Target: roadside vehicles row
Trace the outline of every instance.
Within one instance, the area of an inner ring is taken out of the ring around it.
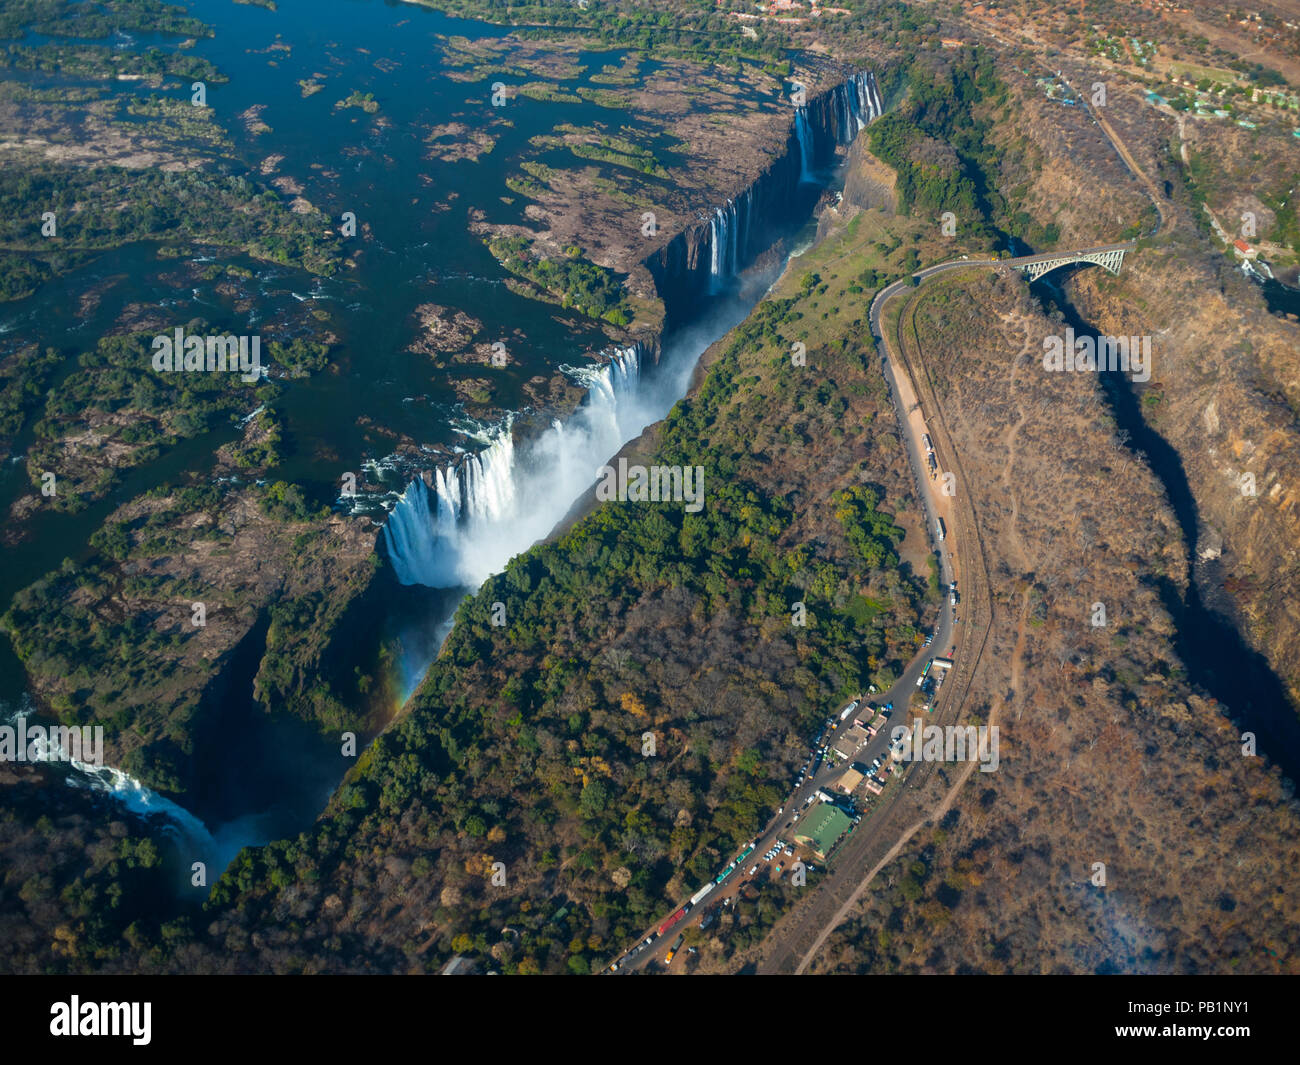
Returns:
[[[714,883],[719,885],[723,883],[735,870],[755,849],[755,844],[751,843],[716,877]]]
[[[665,920],[658,928],[657,935],[661,936],[668,930],[684,918],[691,907],[689,902]]]
[[[716,885],[715,881],[711,881],[694,894],[689,901],[691,906],[697,905],[713,890]]]
[[[930,658],[926,663],[916,681],[916,687],[921,688],[924,686],[933,665],[934,659]]]
[[[694,894],[684,906],[672,914],[642,942],[611,964],[609,971],[615,972],[636,957],[677,924],[710,893],[728,879],[756,849],[756,841],[750,844],[711,881]],[[828,733],[835,730],[840,722],[847,720],[861,705],[860,700],[852,700],[838,715],[828,718],[814,740],[815,748],[801,768],[795,784],[796,791],[807,780],[816,775],[829,753]],[[867,703],[867,712],[871,714],[870,725],[866,720],[855,722],[867,729],[869,738],[873,738],[891,715],[895,704],[886,701],[880,708]],[[769,863],[778,857],[793,858],[795,851],[791,845],[778,839],[761,858]],[[883,773],[897,773],[897,766],[884,764],[881,757],[876,757],[865,775],[871,780],[881,784]],[[803,805],[796,808],[797,796],[790,800],[791,815],[784,825],[784,830],[790,829],[801,812],[818,800],[818,790],[804,798]],[[715,907],[700,921],[700,927],[711,925],[719,909]],[[664,960],[665,965],[669,964],[680,948],[681,935]],[[762,862],[754,861],[745,876],[753,877],[760,871]],[[850,810],[854,825],[860,823],[863,813]],[[779,880],[787,867],[782,860],[775,868]],[[933,632],[926,635],[924,645],[928,647],[936,637]],[[933,658],[927,662],[922,679],[927,676],[933,663]],[[784,813],[787,803],[775,810],[778,817]],[[956,583],[950,584],[950,595],[955,596]],[[723,899],[723,905],[730,903],[731,898]],[[826,801],[835,801],[828,794]]]

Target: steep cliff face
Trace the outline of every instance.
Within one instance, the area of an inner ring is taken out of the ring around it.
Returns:
[[[1195,237],[1148,255],[1132,255],[1118,278],[1083,270],[1071,282],[1069,293],[1086,317],[1109,335],[1151,335],[1153,372],[1142,406],[1147,421],[1179,455],[1197,509],[1196,578],[1204,602],[1228,617],[1286,685],[1294,706],[1300,704],[1300,607],[1293,590],[1300,575],[1300,498],[1293,472],[1300,463],[1296,411],[1300,398],[1300,325],[1269,314],[1256,288],[1235,270],[1219,274]]]
[[[864,139],[858,139],[850,148],[844,187],[844,202],[853,206],[865,209],[878,209],[892,215],[897,211],[897,176],[894,170],[877,160],[868,150]]]
[[[943,818],[934,818],[897,852],[898,833],[882,834],[862,868],[890,853],[859,906],[833,934],[809,971],[1160,972],[1279,972],[1300,968],[1295,931],[1300,912],[1292,885],[1300,871],[1300,823],[1290,784],[1267,759],[1242,757],[1240,733],[1219,704],[1188,683],[1175,624],[1151,578],[1154,573],[1182,588],[1188,577],[1177,516],[1159,479],[1131,455],[1103,416],[1094,375],[1044,373],[1038,339],[1059,329],[1014,276],[974,270],[926,285],[905,321],[918,362],[942,388],[942,404],[927,407],[943,455],[950,439],[992,578],[988,641],[973,665],[969,711],[1001,729],[1002,759],[997,772],[973,772]],[[1088,886],[1094,853],[1113,874],[1104,892]],[[1112,608],[1105,627],[1081,623],[1096,599]],[[997,943],[978,946],[991,927]]]
[[[862,128],[881,113],[882,106],[874,75],[862,72],[812,97],[793,116],[785,150],[759,174],[752,184],[678,234],[644,262],[654,281],[669,322],[689,317],[703,297],[716,290],[769,247],[782,230],[802,220],[812,208],[823,184],[815,176],[833,163],[840,147],[852,145]]]
[[[771,243],[773,232],[797,219],[812,206],[816,185],[801,184],[800,149],[792,128],[787,152],[765,169],[748,189],[677,235],[645,262],[654,280],[669,322],[688,317],[704,297],[728,276],[750,264],[755,256]]]

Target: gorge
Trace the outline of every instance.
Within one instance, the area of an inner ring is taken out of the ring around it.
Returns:
[[[663,336],[610,349],[603,364],[559,368],[586,391],[584,402],[567,420],[557,420],[533,435],[521,435],[514,413],[494,425],[474,427],[470,440],[480,447],[407,482],[378,537],[395,583],[446,591],[427,601],[435,616],[420,618],[403,636],[403,654],[395,666],[402,700],[416,688],[450,628],[458,604],[512,557],[546,536],[596,480],[599,467],[648,426],[661,419],[686,392],[700,354],[746,317],[787,262],[794,235],[814,220],[814,208],[833,174],[837,149],[848,145],[883,108],[873,74],[857,73],[812,98],[796,112],[784,154],[704,220],[679,233],[645,261],[666,312]],[[251,789],[266,806],[212,825],[116,768],[77,782],[107,792],[137,811],[167,816],[182,832],[189,848],[218,872],[241,847],[295,834],[316,811],[309,801],[282,802],[269,781]],[[207,754],[204,776],[209,794],[226,796],[246,772],[236,765],[238,740],[218,738]],[[307,763],[283,783],[310,781],[313,791],[338,767],[337,746],[303,743],[297,757]],[[257,727],[251,701],[238,717]],[[248,658],[248,678],[256,673],[256,657]]]

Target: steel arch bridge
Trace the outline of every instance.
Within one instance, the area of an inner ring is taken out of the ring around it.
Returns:
[[[1082,262],[1101,266],[1113,274],[1118,275],[1121,269],[1126,251],[1131,250],[1132,245],[1121,246],[1057,255],[1036,256],[1017,263],[1016,267],[1025,273],[1029,281],[1034,281],[1051,271],[1065,265]]]

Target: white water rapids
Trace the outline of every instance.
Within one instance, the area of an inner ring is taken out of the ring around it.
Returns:
[[[652,375],[643,375],[645,352],[635,347],[617,349],[604,365],[564,369],[588,388],[586,401],[566,423],[555,422],[538,437],[516,446],[509,420],[476,436],[482,450],[457,464],[431,471],[431,487],[413,479],[389,516],[382,535],[399,582],[448,589],[475,589],[515,556],[549,534],[598,478],[598,469],[646,427],[663,418],[687,390],[696,363],[707,347],[741,322],[784,267],[783,261],[751,280],[743,294],[730,287],[718,294],[707,317],[672,334]],[[210,886],[242,845],[266,842],[265,814],[251,814],[211,831],[195,816],[118,769],[66,763],[68,785],[101,791],[140,817],[164,816],[183,853],[207,863]],[[710,288],[735,277],[749,260],[754,201],[752,188],[713,213],[710,226]],[[883,110],[873,75],[858,73],[835,89],[836,128],[831,135],[844,145]],[[799,108],[795,120],[803,180],[811,180],[816,148],[806,108]],[[438,624],[442,636],[451,628],[450,615]],[[413,688],[427,661],[412,676]]]

